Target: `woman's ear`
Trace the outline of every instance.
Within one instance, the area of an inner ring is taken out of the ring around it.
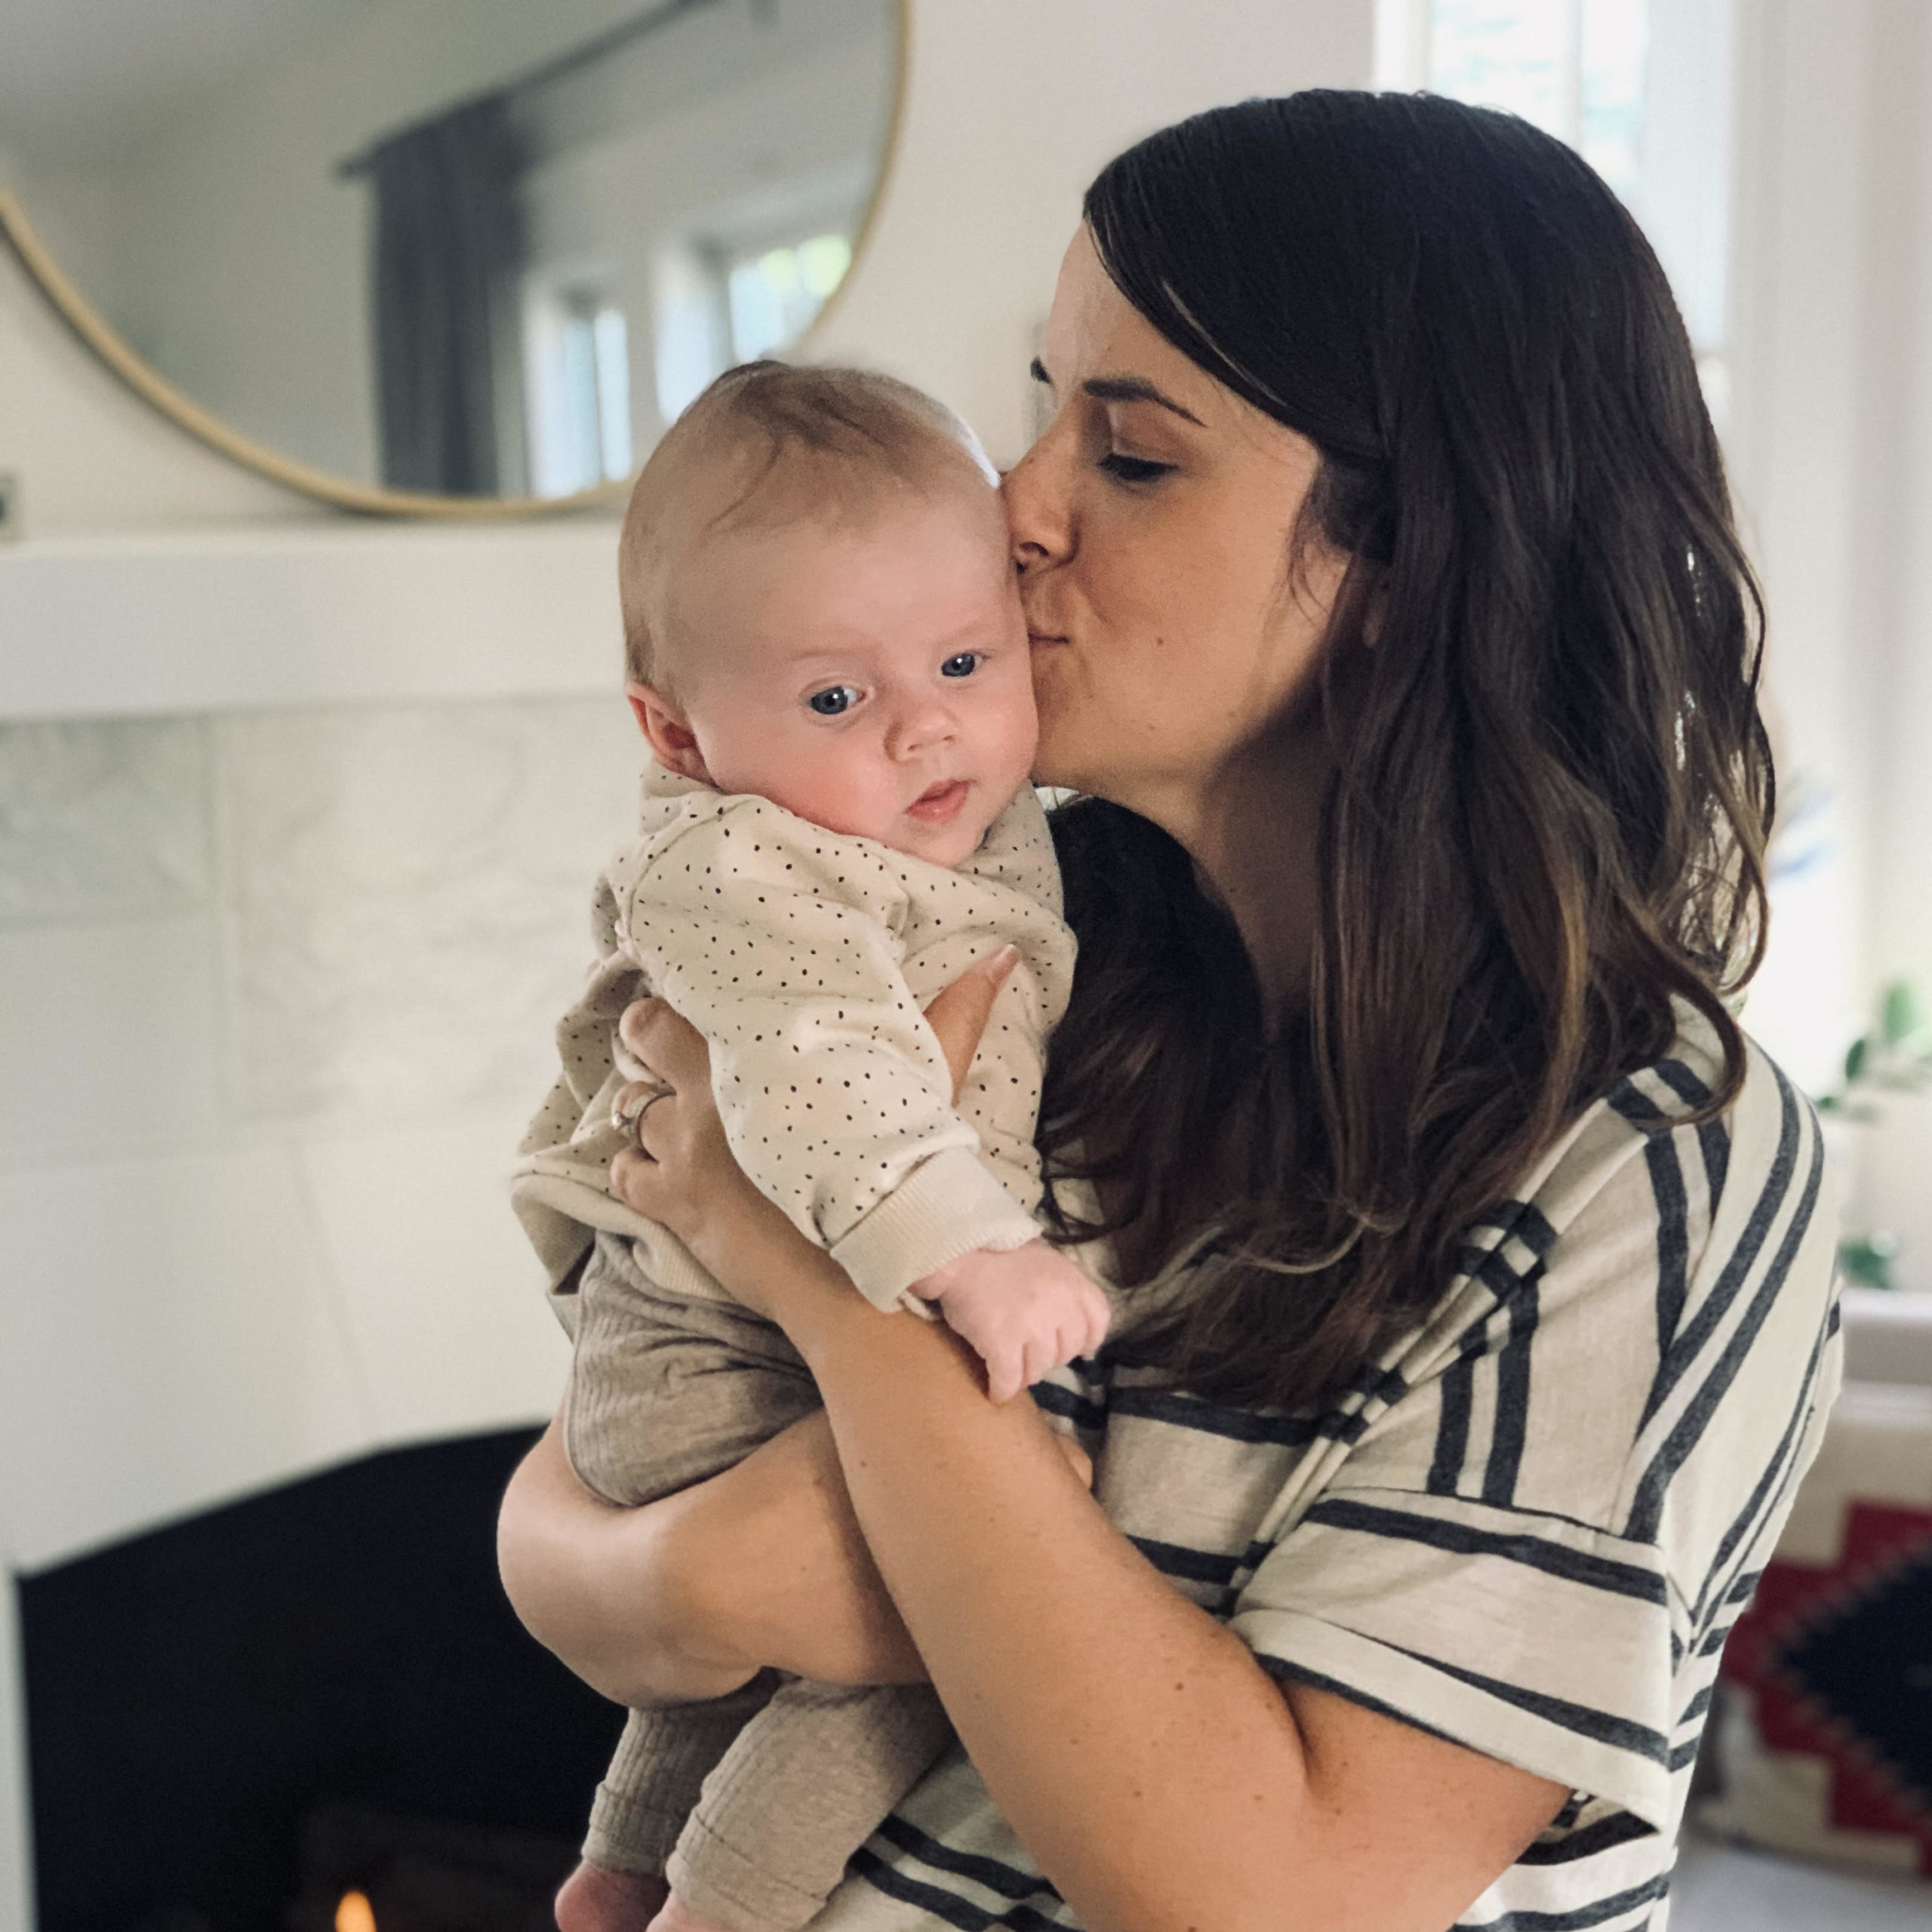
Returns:
[[[641,682],[632,681],[626,686],[626,695],[641,731],[658,762],[670,771],[706,783],[712,782],[697,743],[682,710],[668,694]]]

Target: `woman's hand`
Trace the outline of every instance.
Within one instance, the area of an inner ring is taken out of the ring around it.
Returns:
[[[725,1140],[712,1092],[707,1041],[664,1001],[655,998],[635,1003],[622,1014],[618,1030],[623,1044],[651,1075],[620,1091],[613,1112],[635,1116],[638,1146],[618,1153],[610,1169],[613,1189],[631,1208],[669,1229],[715,1275],[720,1272],[715,1257],[746,1231],[793,1233],[783,1215],[744,1175]]]

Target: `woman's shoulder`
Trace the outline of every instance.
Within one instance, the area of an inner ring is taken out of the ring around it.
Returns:
[[[1507,1200],[1471,1232],[1463,1278],[1539,1278],[1546,1313],[1587,1297],[1592,1322],[1606,1327],[1613,1319],[1607,1304],[1621,1299],[1667,1355],[1734,1315],[1740,1294],[1767,1304],[1780,1294],[1805,1305],[1805,1318],[1822,1318],[1832,1291],[1835,1201],[1820,1124],[1812,1105],[1757,1042],[1743,1034],[1743,1075],[1727,1102],[1712,1104],[1725,1085],[1724,1048],[1708,1019],[1684,1008],[1678,1035],[1664,1054],[1626,1075],[1582,1114]]]
[[[1746,1034],[1741,1034],[1745,1068],[1736,1093],[1720,1108],[1712,1103],[1724,1084],[1724,1050],[1709,1020],[1687,1005],[1679,1008],[1679,1033],[1663,1055],[1626,1075],[1583,1111],[1526,1176],[1501,1214],[1521,1212],[1549,1245],[1607,1192],[1642,1218],[1665,1222],[1678,1217],[1680,1197],[1697,1196],[1706,1233],[1718,1234],[1727,1221],[1724,1204],[1749,1195],[1759,1214],[1773,1204],[1764,1197],[1768,1186],[1782,1199],[1797,1180],[1801,1195],[1814,1169],[1823,1190],[1823,1142],[1814,1109],[1773,1060]]]
[[[1642,1541],[1657,1536],[1666,1493],[1683,1489],[1729,1446],[1738,1467],[1760,1466],[1786,1422],[1801,1420],[1819,1394],[1835,1324],[1835,1199],[1817,1114],[1780,1068],[1747,1037],[1743,1083],[1721,1109],[1723,1053],[1708,1023],[1689,1018],[1666,1055],[1627,1075],[1583,1114],[1518,1192],[1471,1232],[1455,1288],[1408,1349],[1403,1367],[1420,1383],[1427,1367],[1480,1383],[1484,1372],[1515,1379],[1524,1491],[1540,1507],[1586,1515]]]

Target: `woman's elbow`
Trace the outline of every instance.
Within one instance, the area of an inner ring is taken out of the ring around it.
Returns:
[[[547,1466],[546,1437],[514,1473],[500,1510],[497,1538],[498,1573],[511,1607],[531,1636],[600,1694],[635,1709],[723,1695],[748,1679],[750,1670],[721,1666],[699,1656],[692,1634],[703,1628],[700,1607],[669,1524],[651,1521],[645,1511],[612,1511],[558,1491],[555,1472]]]
[[[556,1518],[558,1503],[553,1473],[546,1467],[552,1436],[546,1433],[515,1470],[500,1506],[496,1542],[499,1577],[506,1598],[521,1623],[534,1638],[583,1675],[577,1655],[580,1643],[582,1592],[571,1589],[564,1558],[569,1553]]]

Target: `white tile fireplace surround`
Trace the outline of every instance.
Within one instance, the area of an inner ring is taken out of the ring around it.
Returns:
[[[641,748],[619,695],[612,525],[580,521],[501,530],[412,531],[340,523],[264,532],[26,545],[0,551],[0,1554],[20,1574],[377,1447],[537,1420],[554,1404],[566,1358],[503,1189],[513,1141],[550,1077],[550,1029],[586,961],[589,884],[630,820]],[[0,1669],[0,1868],[11,1865],[19,1817],[15,1675]]]

